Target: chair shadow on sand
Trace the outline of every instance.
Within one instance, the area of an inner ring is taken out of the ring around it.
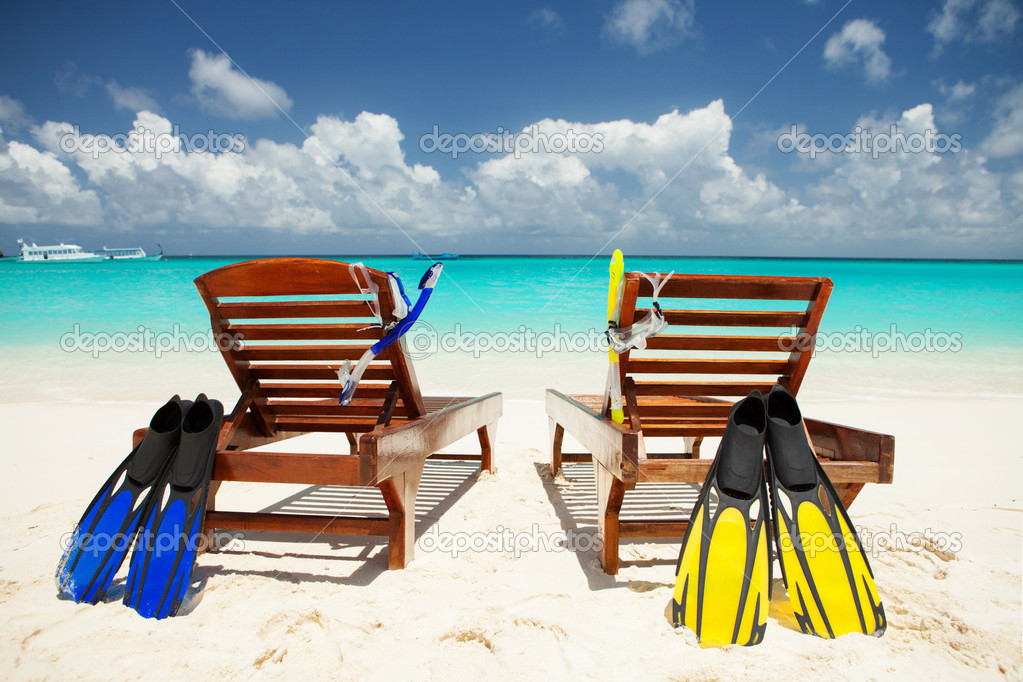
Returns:
[[[268,531],[218,532],[218,549],[212,550],[207,561],[199,561],[192,580],[204,580],[215,574],[256,575],[289,582],[320,582],[367,586],[388,569],[387,538],[379,536],[295,533]],[[387,508],[379,491],[373,488],[314,485],[305,488],[258,511],[266,513],[311,514],[335,517],[352,516],[387,519]],[[442,515],[452,508],[469,489],[480,472],[479,464],[472,461],[445,461],[427,460],[416,500],[416,541],[438,522]],[[264,569],[243,569],[232,567],[232,560],[211,565],[210,560],[215,556],[250,555],[276,559],[282,558],[321,559],[332,562],[353,562],[359,564],[351,573],[336,575],[290,571],[271,567]],[[239,537],[245,542],[273,543],[288,542],[292,545],[284,552],[238,548],[220,542]],[[355,555],[337,550],[359,548]]]
[[[551,478],[550,464],[536,461],[535,467],[564,532],[597,534],[598,502],[595,493],[595,482],[592,462],[567,462],[562,465],[563,477]],[[623,504],[620,516],[624,521],[642,518],[668,522],[680,522],[688,519],[700,490],[700,485],[685,483],[649,483],[639,482]],[[592,590],[631,586],[636,581],[621,581],[592,565],[598,559],[598,551],[594,548],[588,551],[576,551],[575,554]],[[623,561],[627,566],[642,567],[666,566],[665,585],[674,584],[667,581],[672,577],[677,557],[665,558],[636,558]],[[680,538],[650,538],[622,539],[623,548],[647,543],[673,547],[676,552],[681,543]]]

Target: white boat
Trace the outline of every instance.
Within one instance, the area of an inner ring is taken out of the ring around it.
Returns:
[[[108,260],[123,261],[158,261],[163,258],[162,249],[159,254],[151,255],[147,255],[141,247],[121,248],[108,249],[105,245],[100,252],[103,257]]]
[[[26,244],[19,238],[18,243],[21,249],[21,258],[16,262],[23,263],[39,264],[48,263],[101,263],[105,257],[92,252],[85,251],[81,246],[70,244],[63,244],[47,246],[39,246],[35,244]]]

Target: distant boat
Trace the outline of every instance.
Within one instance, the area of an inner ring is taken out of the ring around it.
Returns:
[[[26,244],[19,238],[18,243],[21,248],[21,255],[16,261],[20,263],[33,264],[62,263],[68,264],[75,263],[101,263],[105,257],[92,252],[85,251],[81,246],[70,244],[63,244],[48,246],[39,246],[35,244]]]
[[[430,255],[419,252],[415,252],[412,257],[415,260],[428,260],[432,261],[447,260],[456,260],[459,258],[459,254],[444,253],[435,255]]]
[[[123,248],[119,248],[109,249],[104,246],[100,253],[106,260],[125,261],[158,261],[163,258],[162,247],[159,253],[154,255],[147,255],[141,247]]]

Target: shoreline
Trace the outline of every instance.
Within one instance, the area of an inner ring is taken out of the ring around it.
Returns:
[[[83,351],[65,352],[56,345],[6,346],[7,369],[0,381],[0,404],[59,402],[141,402],[161,400],[174,393],[203,391],[226,402],[233,402],[239,393],[218,351],[168,352],[158,358],[146,353],[101,353],[97,358]],[[890,353],[874,357],[869,353],[821,353],[813,360],[799,393],[805,399],[828,401],[865,400],[908,400],[938,396],[948,399],[1023,399],[1023,350],[994,347],[989,350],[952,353]],[[533,353],[483,353],[476,357],[464,352],[412,354],[424,393],[442,395],[482,394],[500,390],[507,398],[542,400],[547,387],[571,394],[601,393],[607,369],[605,352],[550,352],[538,359]]]

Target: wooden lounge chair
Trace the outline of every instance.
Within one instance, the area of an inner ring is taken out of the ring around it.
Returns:
[[[350,405],[343,407],[338,403],[341,387],[335,372],[346,360],[357,361],[366,349],[383,335],[381,328],[368,326],[376,321],[345,263],[315,259],[283,258],[252,261],[223,267],[201,276],[194,281],[209,311],[212,328],[241,395],[232,413],[226,417],[218,446],[205,529],[262,530],[388,536],[388,568],[403,568],[412,560],[415,537],[415,501],[426,458],[479,459],[483,470],[493,471],[492,448],[503,406],[500,392],[476,398],[423,398],[403,340],[388,347],[367,369]],[[388,510],[388,518],[236,512],[215,509],[216,491],[222,481],[378,487]],[[351,454],[310,454],[254,452],[250,448],[312,432],[345,433]],[[368,275],[378,288],[377,296],[384,324],[393,321],[394,304],[385,273],[368,268]],[[482,452],[478,455],[446,455],[433,453],[476,431]],[[224,343],[224,339],[239,339],[240,345]]]
[[[624,425],[611,421],[607,396],[565,395],[555,390],[547,390],[546,407],[552,429],[552,471],[556,474],[564,462],[593,460],[598,500],[598,525],[604,541],[600,560],[607,574],[618,573],[620,537],[672,537],[681,539],[688,522],[656,520],[619,521],[619,515],[626,492],[634,489],[638,482],[682,482],[703,484],[712,459],[699,459],[701,440],[722,435],[731,404],[756,388],[765,394],[776,381],[796,395],[812,356],[815,336],[833,285],[828,278],[805,278],[703,275],[674,275],[661,292],[660,300],[669,328],[648,341],[647,348],[619,356],[626,418]],[[895,439],[891,436],[810,419],[804,420],[822,465],[848,507],[866,483],[892,483]],[[624,327],[645,316],[647,309],[637,307],[646,296],[648,307],[653,285],[639,273],[625,275],[620,324]],[[650,438],[682,438],[682,453],[647,453],[646,446]],[[566,429],[589,453],[562,453],[562,442]]]

